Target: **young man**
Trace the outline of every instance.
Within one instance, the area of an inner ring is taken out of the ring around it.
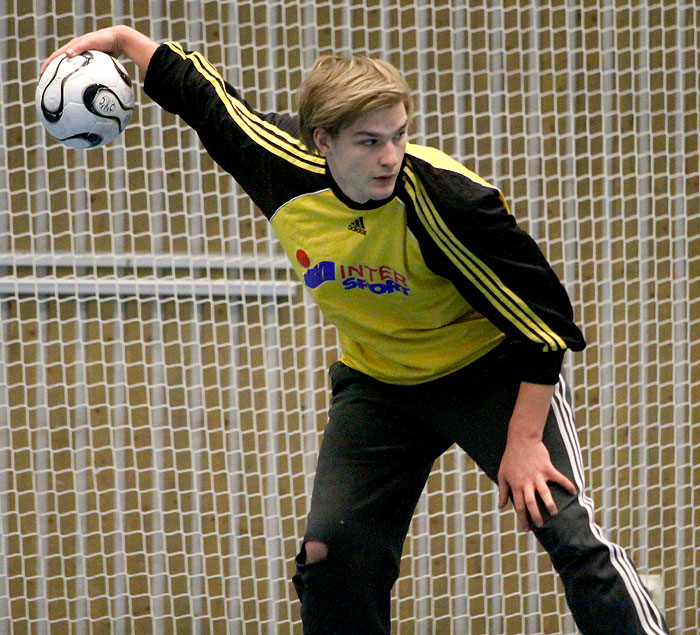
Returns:
[[[361,58],[324,57],[318,61],[299,91],[299,118],[254,112],[199,53],[189,53],[176,43],[157,44],[127,27],[113,27],[74,39],[55,53],[76,54],[90,48],[128,56],[146,73],[145,90],[162,107],[181,116],[197,132],[212,157],[238,181],[269,220],[301,280],[339,334],[343,357],[330,368],[333,398],[319,458],[310,512],[294,580],[301,601],[304,633],[359,634],[390,633],[390,591],[398,575],[403,543],[417,502],[433,463],[453,442],[463,448],[499,487],[501,508],[511,498],[523,529],[532,529],[561,576],[571,611],[582,633],[667,633],[665,623],[621,548],[605,539],[593,519],[592,500],[585,494],[580,455],[567,390],[560,372],[565,349],[581,350],[585,346],[566,293],[532,239],[518,228],[499,191],[439,151],[407,144],[412,109],[410,91],[396,69],[383,62]]]

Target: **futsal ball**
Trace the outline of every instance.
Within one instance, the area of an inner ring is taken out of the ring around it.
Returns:
[[[131,81],[123,66],[109,54],[94,50],[71,57],[62,55],[53,60],[41,76],[36,89],[36,106],[39,119],[50,134],[63,144],[76,148],[90,148],[103,145],[111,141],[123,131],[131,118],[134,106],[134,95]]]

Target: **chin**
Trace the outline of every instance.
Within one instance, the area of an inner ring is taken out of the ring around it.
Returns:
[[[371,198],[374,200],[379,200],[384,199],[389,197],[393,194],[395,187],[395,182],[393,182],[389,185],[374,188]]]

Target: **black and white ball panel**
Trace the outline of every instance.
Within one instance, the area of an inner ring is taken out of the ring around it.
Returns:
[[[134,99],[132,83],[123,66],[110,55],[97,51],[89,51],[71,58],[64,55],[53,60],[41,77],[36,92],[37,113],[47,131],[58,140],[68,146],[80,148],[94,147],[106,144],[122,132],[131,118],[134,106]]]

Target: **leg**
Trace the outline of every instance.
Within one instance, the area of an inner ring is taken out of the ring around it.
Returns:
[[[593,501],[585,494],[581,453],[573,424],[573,417],[564,382],[561,378],[554,397],[550,418],[556,423],[556,428],[548,423],[551,449],[550,453],[557,468],[564,463],[573,474],[573,481],[579,489],[579,495],[568,503],[556,501],[561,512],[550,518],[541,529],[533,528],[535,535],[548,552],[562,580],[570,609],[579,628],[583,634],[606,633],[661,635],[668,632],[663,616],[654,605],[647,590],[643,586],[634,566],[620,547],[606,539],[594,519]]]
[[[449,444],[443,439],[427,438],[421,433],[411,410],[409,395],[404,389],[381,384],[343,366],[333,366],[333,401],[321,448],[304,543],[297,559],[297,573],[293,579],[302,604],[302,620],[306,634],[374,634],[390,632],[390,592],[398,574],[403,544],[416,503],[425,484],[433,461]]]
[[[579,629],[584,634],[614,635],[649,634],[661,635],[668,632],[664,619],[652,602],[633,565],[619,546],[605,539],[601,530],[594,522],[590,500],[583,504],[575,499],[555,516],[550,518],[541,529],[533,527],[533,532],[547,551],[562,580],[568,605]]]
[[[561,379],[555,393],[543,437],[554,466],[576,484],[580,494],[574,497],[552,483],[551,490],[560,513],[551,518],[541,506],[545,525],[542,529],[533,528],[536,537],[548,552],[562,580],[570,609],[579,629],[585,634],[625,635],[641,633],[660,635],[668,632],[663,617],[653,604],[634,567],[620,547],[606,540],[601,529],[595,524],[592,501],[585,493],[582,459],[573,420],[573,412],[563,379]],[[460,390],[442,388],[440,393],[459,395],[451,407],[452,414],[440,423],[443,434],[454,438],[495,483],[506,442],[508,424],[517,395],[519,380],[508,373],[509,364],[497,351],[485,359],[477,374],[459,373]],[[470,388],[472,384],[478,386],[477,394]]]

